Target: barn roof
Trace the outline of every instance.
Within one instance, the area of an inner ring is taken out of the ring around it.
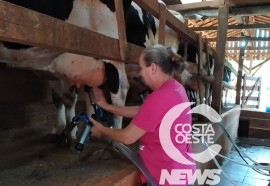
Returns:
[[[163,0],[167,4],[169,9],[175,10],[181,13],[187,20],[188,27],[198,33],[202,33],[203,38],[214,48],[216,48],[217,33],[218,25],[218,8],[222,6],[228,6],[229,10],[228,29],[227,34],[226,51],[225,55],[228,60],[232,60],[238,62],[239,58],[239,52],[243,42],[249,41],[245,51],[244,60],[268,60],[270,57],[269,50],[270,40],[269,36],[270,28],[270,0],[214,0],[210,1],[200,0]]]

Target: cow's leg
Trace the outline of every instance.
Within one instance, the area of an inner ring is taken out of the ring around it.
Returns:
[[[63,82],[60,80],[52,80],[54,81],[49,81],[49,87],[51,88],[52,94],[52,100],[57,109],[56,116],[56,122],[53,128],[49,134],[43,139],[43,141],[48,142],[57,142],[59,139],[60,134],[61,134],[64,129],[66,124],[65,109],[65,108],[62,97],[63,86]]]
[[[51,134],[55,134],[60,135],[60,133],[64,130],[66,123],[65,112],[65,108],[62,97],[60,94],[55,91],[55,89],[52,89],[52,96],[53,102],[55,105],[57,109],[56,119],[56,123],[54,127],[51,132]]]
[[[67,125],[71,124],[72,119],[76,114],[75,109],[78,96],[78,89],[74,86],[73,86],[69,88],[69,91],[64,93],[63,96],[63,102],[65,106],[65,112]],[[76,138],[77,127],[76,127],[72,129],[71,130],[69,136],[70,138],[75,140]]]
[[[112,104],[122,106],[126,105],[125,104],[126,98],[129,87],[130,86],[128,81],[125,69],[125,64],[120,62],[110,62],[117,68],[119,75],[119,88],[116,94],[112,93],[111,94]],[[123,118],[122,116],[114,115],[114,122],[115,126],[117,129],[121,129],[122,128],[122,124]]]

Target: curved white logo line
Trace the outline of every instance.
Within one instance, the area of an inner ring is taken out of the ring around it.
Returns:
[[[159,131],[160,142],[162,147],[169,157],[173,159],[175,161],[183,164],[190,165],[195,164],[189,160],[181,154],[181,153],[174,145],[171,138],[170,134],[171,128],[175,120],[182,114],[185,109],[189,107],[192,103],[190,102],[185,102],[187,103],[182,103],[175,106],[168,111],[162,119]],[[200,114],[206,117],[212,122],[218,122],[222,121],[220,116],[214,109],[207,105],[203,104],[197,106],[190,110],[187,114],[196,113]],[[211,154],[209,149],[207,149],[199,153],[188,153],[189,156],[194,160],[203,163],[205,163],[209,161],[214,158],[213,154]],[[221,150],[221,146],[218,144],[214,144],[209,147],[211,149],[217,153]]]

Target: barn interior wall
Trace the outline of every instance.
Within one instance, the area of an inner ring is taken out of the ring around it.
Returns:
[[[4,65],[0,65],[0,124],[0,130],[7,130],[16,128],[31,127],[35,127],[44,125],[51,128],[54,124],[56,119],[56,108],[52,101],[51,94],[51,90],[48,84],[48,80],[44,77],[37,76],[33,71],[10,68],[5,67]],[[84,110],[84,105],[80,100],[77,106],[81,111]]]
[[[0,63],[0,140],[0,144],[2,148],[0,151],[0,173],[5,170],[23,165],[32,160],[40,153],[40,151],[48,148],[55,144],[46,143],[43,139],[52,129],[56,121],[56,108],[52,101],[51,94],[51,88],[49,87],[48,78],[37,76],[33,71],[10,68],[8,68],[4,65]],[[76,106],[78,112],[82,112],[85,111],[85,105],[82,98]]]

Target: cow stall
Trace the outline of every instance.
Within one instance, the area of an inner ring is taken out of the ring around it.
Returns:
[[[13,164],[7,163],[1,175],[6,178],[10,175],[10,180],[3,179],[3,181],[16,184],[15,179],[20,183],[44,185],[53,184],[59,185],[63,184],[67,185],[84,184],[90,185],[111,183],[120,180],[130,183],[136,183],[138,174],[135,167],[123,157],[119,154],[115,155],[117,158],[103,161],[99,158],[102,153],[102,144],[94,143],[89,142],[89,148],[79,155],[72,149],[65,150],[52,144],[44,144],[40,141],[41,137],[49,132],[49,123],[53,122],[50,113],[55,112],[52,108],[52,103],[48,103],[49,97],[49,91],[45,80],[41,78],[44,90],[38,89],[44,94],[44,98],[33,91],[27,90],[34,94],[28,99],[36,99],[36,108],[24,108],[23,104],[14,105],[13,110],[22,106],[26,113],[34,113],[34,110],[40,110],[36,114],[37,119],[32,126],[31,122],[19,126],[15,117],[11,117],[12,111],[6,113],[12,118],[15,125],[11,127],[8,120],[1,138],[5,144],[9,139],[18,140],[15,146],[26,147],[21,149],[26,151],[26,158],[19,158],[23,153],[17,153],[16,148],[11,144],[9,153],[4,156],[3,161],[9,158],[10,154],[17,154],[16,160],[5,161],[7,162],[18,162]],[[44,47],[55,51],[68,52],[100,58],[129,62],[130,63],[137,63],[139,54],[142,48],[133,44],[127,43],[124,38],[115,39],[66,23],[38,13],[2,2],[0,2],[1,9],[5,9],[1,21],[1,40],[21,43],[35,46]],[[198,47],[200,52],[205,51],[215,57],[215,52],[207,45],[203,45],[202,39],[180,22],[162,5],[155,1],[138,1],[137,3],[155,16],[161,19],[160,22],[166,23],[178,32],[180,37],[183,37],[188,42]],[[197,74],[198,77],[210,83],[214,83],[214,92],[212,105],[220,114],[221,79],[222,71],[216,68],[215,74],[216,82],[208,73],[209,77],[203,73],[202,65],[191,64],[190,67],[192,72]],[[237,108],[224,117],[224,123],[229,122],[230,133],[235,137],[239,116]],[[220,131],[216,141],[223,146],[227,146],[222,153],[227,155],[231,146],[226,139],[222,131]],[[222,67],[223,63],[224,54],[219,54],[216,60],[217,67]],[[38,82],[38,76],[34,75],[28,78],[27,82],[34,79],[33,86],[42,84]],[[29,141],[37,143],[38,148],[35,150],[27,146]],[[20,166],[15,169],[19,172],[26,173],[14,177],[16,174],[11,167]],[[28,125],[30,129],[22,136],[24,129],[19,128]],[[160,44],[162,42],[164,35],[160,26]],[[19,112],[18,116],[18,120],[25,117],[24,112]],[[39,121],[43,122],[45,130],[43,128],[39,130]],[[31,136],[22,146],[21,140]],[[84,111],[84,107],[78,108],[77,114]],[[24,79],[18,75],[18,79],[15,79],[18,83]],[[14,17],[14,12],[22,12],[17,15],[24,15]],[[3,67],[3,71],[8,71],[8,67]],[[22,72],[29,75],[31,71]],[[95,43],[94,47],[88,43]],[[16,97],[14,101],[19,102]],[[163,11],[162,18],[160,12]],[[27,101],[32,105],[32,101]],[[28,156],[28,152],[33,152]],[[2,109],[8,108],[8,105]],[[31,115],[27,117],[32,119]],[[119,19],[121,23],[121,15]],[[107,46],[110,46],[109,51]],[[15,89],[15,92],[20,91]]]

